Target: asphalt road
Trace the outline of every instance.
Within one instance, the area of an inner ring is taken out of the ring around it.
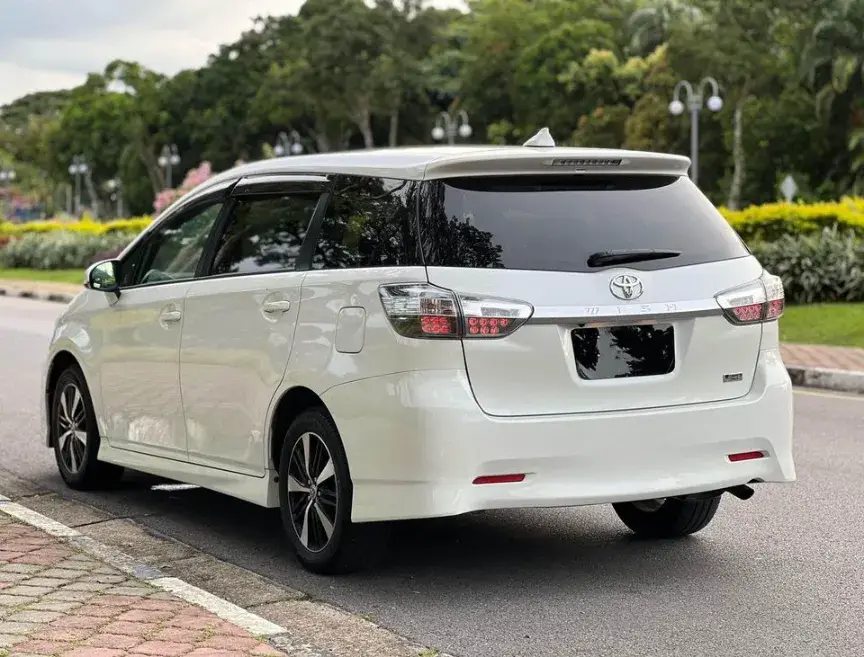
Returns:
[[[399,633],[463,657],[503,657],[513,655],[659,656],[820,655],[860,657],[864,644],[864,399],[808,393],[796,394],[796,454],[799,482],[788,486],[764,486],[746,503],[726,496],[714,523],[696,537],[677,542],[643,542],[632,539],[608,507],[491,513],[402,525],[389,562],[375,572],[341,579],[314,577],[300,570],[286,549],[276,513],[199,489],[180,492],[152,491],[153,479],[135,476],[118,492],[82,495],[65,491],[38,433],[38,378],[44,351],[60,306],[0,297],[0,483],[4,469],[41,486],[118,515],[137,518],[139,522],[209,553],[354,612],[371,614],[377,622]]]

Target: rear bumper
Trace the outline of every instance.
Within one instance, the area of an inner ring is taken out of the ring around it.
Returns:
[[[763,351],[750,394],[736,401],[650,410],[557,416],[504,418],[485,415],[475,403],[465,371],[434,371],[408,372],[358,381],[331,389],[323,396],[343,437],[355,488],[352,518],[357,522],[447,516],[485,509],[584,505],[656,498],[710,491],[759,480],[766,482],[790,482],[796,479],[792,453],[793,406],[791,382],[777,350]],[[526,474],[522,483],[473,485],[479,475]],[[764,451],[766,458],[733,463],[728,460],[729,453]]]

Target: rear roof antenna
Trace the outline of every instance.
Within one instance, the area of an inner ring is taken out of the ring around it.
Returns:
[[[551,148],[557,146],[549,131],[548,127],[544,127],[522,145],[526,147],[532,147]]]

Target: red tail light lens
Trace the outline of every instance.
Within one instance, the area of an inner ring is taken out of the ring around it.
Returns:
[[[497,338],[511,334],[526,322],[533,313],[533,306],[522,302],[460,294],[428,284],[406,284],[384,285],[378,289],[385,312],[394,328],[401,335],[414,338]]]
[[[740,287],[717,295],[716,299],[728,320],[732,323],[738,325],[743,325],[776,320],[782,316],[785,306],[785,296],[781,279],[766,272],[759,279]]]

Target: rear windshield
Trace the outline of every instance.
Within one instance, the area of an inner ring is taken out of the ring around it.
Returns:
[[[628,263],[626,267],[649,270],[705,263],[748,256],[748,249],[716,209],[688,178],[664,176],[583,176],[464,178],[430,182],[423,191],[421,231],[426,265],[437,266],[583,272],[599,271],[602,267],[588,265],[590,255],[608,251],[654,249],[681,253],[664,259]]]

